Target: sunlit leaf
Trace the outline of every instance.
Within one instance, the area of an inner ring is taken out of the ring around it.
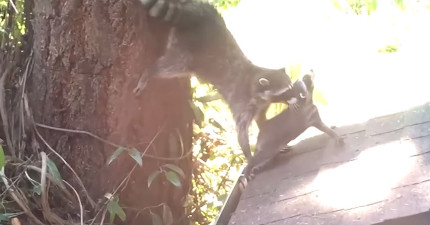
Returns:
[[[396,6],[403,10],[406,8],[404,3],[403,0],[396,0],[394,1]]]
[[[293,82],[299,79],[301,74],[301,65],[300,63],[296,63],[296,64],[290,66],[287,72]]]
[[[220,129],[220,131],[224,132],[226,131],[223,127],[219,122],[212,118],[210,119],[209,120],[209,121],[211,124],[219,129]]]
[[[164,204],[163,207],[163,219],[164,225],[171,225],[173,222],[173,217],[172,212],[169,206]]]
[[[183,177],[185,177],[185,175],[182,169],[179,167],[173,164],[165,164],[164,166],[174,171],[178,174]]]
[[[367,6],[368,14],[369,14],[376,11],[377,7],[377,0],[369,0],[367,4]]]
[[[164,225],[162,220],[159,215],[152,212],[151,211],[152,223],[154,225]]]
[[[119,200],[116,196],[116,198],[111,198],[108,203],[107,206],[107,208],[110,214],[110,223],[113,223],[115,216],[117,216],[123,221],[125,221],[126,217],[126,215],[124,211],[120,206],[118,202],[119,202]]]
[[[151,174],[150,175],[148,178],[148,188],[150,187],[152,183],[155,179],[161,172],[162,171],[158,170],[156,171],[155,171]]]
[[[61,186],[64,187],[63,180],[59,171],[56,165],[52,160],[48,158],[47,162],[48,172],[52,175],[54,179],[56,179]]]
[[[334,7],[340,11],[343,11],[343,7],[341,5],[338,0],[331,0],[333,4]]]
[[[313,98],[315,103],[319,103],[323,105],[328,105],[328,103],[324,96],[322,92],[317,89],[314,90]]]
[[[107,163],[109,165],[116,159],[117,159],[120,154],[127,149],[125,148],[121,146],[122,147],[117,148],[114,152],[109,159]]]
[[[3,149],[1,145],[0,146],[0,170],[2,170],[5,165],[5,154]]]
[[[172,171],[169,171],[165,173],[165,175],[168,181],[173,184],[173,185],[177,187],[181,187],[181,182],[178,175],[176,175],[178,174]]]
[[[139,163],[139,166],[142,166],[142,157],[140,153],[137,149],[133,148],[127,148],[128,154],[135,160],[138,165]]]

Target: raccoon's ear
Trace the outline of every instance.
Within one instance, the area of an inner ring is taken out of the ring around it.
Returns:
[[[314,70],[312,69],[310,69],[309,74],[311,77],[313,81],[315,77],[315,75]]]
[[[265,87],[270,85],[270,81],[268,79],[264,78],[260,78],[258,81],[261,86]]]
[[[313,69],[310,69],[307,73],[303,74],[302,77],[306,76],[306,75],[312,78],[313,80],[315,78],[315,74]]]

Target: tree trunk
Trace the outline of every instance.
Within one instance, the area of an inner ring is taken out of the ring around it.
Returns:
[[[191,96],[188,79],[162,80],[152,80],[140,96],[135,96],[132,91],[145,67],[154,62],[163,51],[168,27],[161,22],[150,20],[138,1],[126,0],[53,0],[34,0],[33,7],[32,29],[34,60],[34,70],[28,82],[28,95],[35,122],[43,125],[36,126],[43,137],[71,166],[82,180],[90,196],[96,201],[105,203],[104,193],[113,193],[137,163],[126,153],[122,154],[108,166],[107,161],[117,148],[86,134],[64,131],[45,126],[87,131],[120,146],[135,148],[148,155],[177,158],[191,150],[192,124],[192,112],[188,104]],[[151,212],[161,215],[161,207],[152,207],[164,203],[172,209],[175,225],[184,219],[183,205],[191,183],[191,155],[175,160],[161,160],[143,156],[143,167],[138,166],[120,189],[119,204],[127,212],[127,221],[123,224],[151,224]],[[181,187],[175,187],[161,174],[148,189],[147,177],[166,163],[178,165],[185,173]],[[65,179],[72,182],[89,207],[89,201],[71,170],[54,155],[50,155],[58,165]],[[50,152],[46,146],[38,139],[42,151]],[[155,137],[154,144],[150,144]]]

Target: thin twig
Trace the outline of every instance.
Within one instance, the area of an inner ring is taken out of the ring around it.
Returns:
[[[179,129],[175,129],[177,135],[178,135],[180,143],[181,149],[181,156],[185,155],[184,154],[184,145],[181,133],[180,133]]]
[[[46,159],[47,157],[45,152],[41,152],[40,154],[42,159],[41,174],[41,183],[40,181],[41,189],[41,196],[42,206],[45,218],[49,218],[47,214],[44,212],[49,210],[49,207],[47,207],[47,200],[48,202],[47,196],[47,192],[46,183],[47,165],[47,161]]]
[[[0,194],[0,198],[4,198],[2,197],[8,192],[9,188],[13,187],[11,186],[15,186],[15,185],[19,180],[20,175],[21,176],[23,172],[20,173],[20,174],[15,177],[18,177],[17,179],[13,180],[8,189],[7,187],[5,191]],[[2,176],[1,174],[0,172],[0,176]]]
[[[13,1],[11,0],[9,0],[10,3],[14,9],[17,14],[19,13],[19,12],[16,7]]]
[[[137,211],[136,215],[133,220],[134,222],[142,212],[149,209],[151,211],[152,208],[158,208],[158,207],[166,205],[167,207],[167,204],[165,203],[160,203],[160,204],[153,206],[148,206],[141,209],[131,208],[126,208],[128,209],[135,210]]]
[[[83,206],[79,195],[75,188],[70,184],[66,181],[64,180],[62,181],[70,187],[68,188],[71,188],[75,194],[79,203],[80,209],[80,215],[81,221],[81,225],[84,225],[83,218]]]
[[[23,202],[26,202],[23,196],[19,192],[15,192],[15,190],[9,185],[8,181],[5,176],[3,170],[0,173],[0,177],[2,178],[3,182],[8,190],[9,193],[12,198],[21,208],[24,212],[26,214],[38,224],[40,225],[44,225],[31,211],[29,207]],[[22,200],[23,198],[24,200],[24,201]]]
[[[58,180],[53,177],[48,173],[47,175],[46,173],[47,178],[61,189],[67,197],[71,200],[72,198],[72,194],[61,184],[59,180]],[[29,169],[36,171],[40,173],[42,173],[42,169],[32,165],[25,165],[26,168]]]
[[[78,130],[62,128],[55,127],[43,124],[37,123],[35,123],[35,125],[43,128],[60,131],[65,132],[73,133],[84,134],[92,137],[100,141],[117,148],[121,147],[123,147],[119,145],[102,138],[94,134],[87,131],[82,130]]]
[[[42,169],[41,178],[41,183],[40,181],[41,187],[41,198],[42,212],[44,216],[47,220],[53,224],[69,224],[69,223],[61,218],[57,215],[53,213],[52,213],[51,209],[49,205],[48,194],[49,196],[49,188],[47,187],[49,183],[46,182],[47,172],[47,156],[45,152],[41,152],[40,154],[42,159],[42,164],[41,171]]]
[[[112,146],[116,148],[123,147],[123,146],[117,144],[105,139],[98,136],[90,132],[82,130],[68,129],[64,128],[60,128],[47,125],[38,123],[35,123],[36,126],[43,128],[48,129],[65,132],[83,134],[88,135],[102,142]],[[152,155],[146,154],[146,153],[141,156],[144,157],[160,160],[172,161],[176,160],[180,160],[189,156],[192,152],[192,148],[190,148],[190,150],[185,154],[179,157],[163,157]]]
[[[19,112],[18,110],[20,120],[17,122],[19,122],[18,127],[20,128],[18,131],[18,137],[24,137],[25,133],[25,115],[30,120],[29,124],[30,127],[33,122],[32,119],[32,114],[30,113],[30,109],[28,103],[27,95],[25,92],[26,85],[27,79],[29,75],[32,71],[34,62],[33,57],[33,51],[32,49],[27,59],[26,67],[23,75],[22,80],[20,83],[20,96],[18,104]],[[22,141],[17,141],[18,148],[19,154],[22,152]],[[12,140],[15,144],[16,143],[13,136]],[[12,132],[12,135],[14,135],[14,132]]]
[[[64,164],[70,169],[74,176],[76,176],[78,182],[87,197],[87,199],[93,208],[95,208],[96,205],[92,198],[91,198],[82,181],[80,178],[67,161],[58,153],[51,147],[41,135],[37,129],[38,128],[34,127],[35,132],[42,141],[48,148],[51,152],[52,152],[63,161]]]
[[[100,223],[100,225],[103,225],[104,224],[105,216],[106,218],[107,209],[106,207],[103,211],[102,217]]]

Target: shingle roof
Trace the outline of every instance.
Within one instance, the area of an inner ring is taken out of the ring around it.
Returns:
[[[233,225],[243,225],[264,224],[277,225],[302,224],[323,225],[340,224],[344,225],[353,224],[373,224],[389,219],[402,217],[428,211],[430,207],[430,108],[430,107],[430,102],[406,111],[372,119],[364,123],[336,128],[336,132],[345,137],[345,145],[340,147],[334,145],[333,141],[325,134],[307,139],[295,145],[293,150],[279,156],[272,167],[259,174],[255,179],[248,184],[228,224]],[[229,214],[228,207],[222,212],[224,217]],[[234,205],[234,201],[230,200],[229,205]]]

